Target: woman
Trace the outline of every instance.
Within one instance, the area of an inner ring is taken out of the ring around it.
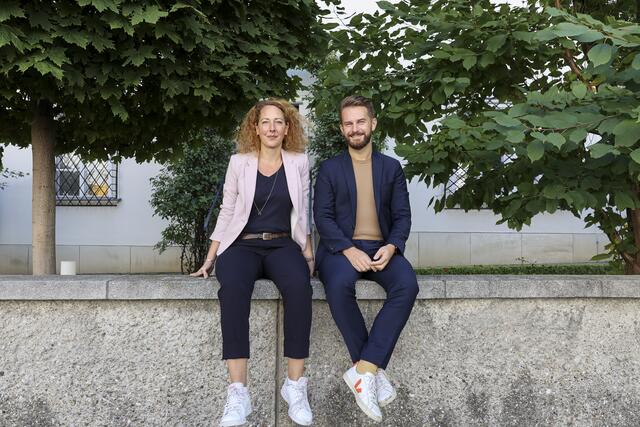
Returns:
[[[297,424],[310,425],[313,420],[307,397],[307,378],[303,377],[305,359],[309,354],[309,339],[311,320],[311,295],[310,276],[315,267],[309,232],[308,215],[309,176],[307,156],[303,153],[306,143],[298,111],[285,100],[269,99],[258,103],[246,114],[237,136],[238,154],[231,156],[224,184],[222,204],[206,260],[200,269],[191,275],[206,277],[216,261],[216,275],[220,284],[219,296],[223,342],[223,359],[227,362],[231,383],[227,392],[227,400],[220,426],[243,425],[252,409],[247,386],[247,361],[249,357],[249,317],[251,297],[256,279],[264,277],[273,281],[281,293],[284,307],[284,354],[288,359],[288,374],[280,393],[289,405],[289,415]]]

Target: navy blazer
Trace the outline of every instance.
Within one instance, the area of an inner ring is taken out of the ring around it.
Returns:
[[[357,199],[355,177],[351,158],[347,150],[344,153],[321,163],[315,185],[313,210],[315,223],[320,236],[319,245],[316,256],[316,264],[318,267],[326,253],[338,253],[354,245],[352,239],[355,227]],[[411,212],[405,175],[398,160],[374,151],[372,155],[372,169],[374,198],[380,229],[385,242],[394,244],[401,255],[404,251],[406,241],[409,236],[411,225]]]

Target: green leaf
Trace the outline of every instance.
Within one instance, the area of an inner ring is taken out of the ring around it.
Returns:
[[[541,141],[546,141],[546,135],[540,132],[535,131],[531,133],[531,135],[532,137]]]
[[[611,259],[613,255],[613,253],[601,253],[603,254],[598,254],[593,256],[591,259],[593,261],[601,261]]]
[[[640,139],[640,124],[632,120],[624,120],[617,124],[613,130],[613,134],[615,135],[615,146],[631,147]]]
[[[560,37],[571,37],[580,35],[588,32],[589,28],[583,25],[576,24],[568,22],[563,22],[551,28],[553,33]]]
[[[635,163],[640,164],[640,148],[633,150],[630,154],[631,159],[635,162]]]
[[[566,139],[561,134],[557,133],[551,133],[546,136],[547,141],[555,146],[556,146],[559,150],[562,146],[566,141]]]
[[[493,52],[497,52],[498,49],[503,46],[506,40],[506,35],[502,34],[501,34],[490,37],[487,41],[486,49]]]
[[[43,76],[49,73],[53,75],[57,80],[62,80],[63,76],[63,71],[58,67],[54,64],[48,61],[40,61],[33,64],[37,71]]]
[[[493,117],[494,121],[495,121],[502,126],[509,127],[516,127],[521,125],[521,124],[520,120],[511,117],[503,113],[498,113]]]
[[[495,61],[495,57],[492,52],[489,52],[482,54],[478,63],[481,68],[485,68],[489,65],[493,64]]]
[[[562,198],[566,191],[565,187],[561,184],[551,184],[544,187],[542,191],[543,196],[550,199],[558,199]]]
[[[527,145],[527,154],[530,160],[534,162],[542,158],[544,154],[544,144],[540,141],[536,139]]]
[[[619,191],[615,193],[615,204],[618,209],[622,211],[628,208],[632,209],[635,208],[635,203],[632,197],[631,197],[625,192]]]
[[[9,1],[3,1],[0,10],[0,22],[6,21],[12,17],[21,18],[25,18],[24,12],[20,5],[20,2],[13,0]]]
[[[576,41],[580,42],[581,43],[591,43],[602,39],[606,37],[598,31],[590,30],[588,30],[588,31],[579,35],[575,37]]]
[[[445,94],[446,98],[448,98],[454,93],[455,89],[453,85],[451,84],[446,84],[443,89]]]
[[[103,12],[108,9],[112,11],[117,13],[119,12],[117,3],[111,0],[78,0],[78,4],[82,7],[86,6],[91,5],[99,12]]]
[[[141,10],[131,16],[131,24],[135,26],[143,22],[153,24],[157,23],[159,19],[168,16],[168,12],[161,10],[159,6],[155,5],[150,5],[152,6],[148,6],[143,10]]]
[[[573,81],[571,85],[571,90],[575,97],[579,99],[581,99],[585,97],[587,92],[587,88],[585,84],[580,81]]]
[[[640,70],[640,53],[634,57],[634,59],[631,64],[631,67],[636,70]]]
[[[588,52],[588,57],[595,67],[604,64],[608,63],[611,59],[613,51],[612,47],[605,43],[601,43],[591,48]]]
[[[463,67],[468,70],[474,66],[476,64],[477,60],[476,56],[474,55],[472,56],[467,56],[463,61]]]
[[[82,32],[78,31],[66,31],[62,30],[59,34],[65,41],[71,44],[74,44],[82,48],[86,48],[90,41],[87,33]]]
[[[578,143],[584,140],[588,136],[588,132],[583,128],[579,128],[574,130],[570,133],[569,138],[572,142]]]
[[[597,143],[590,146],[589,151],[592,158],[597,159],[602,157],[610,153],[617,154],[619,153],[612,145],[604,144]]]
[[[515,143],[519,143],[523,141],[524,139],[524,132],[522,131],[515,130],[511,130],[506,133],[506,139],[510,142]]]
[[[450,116],[443,120],[443,124],[444,124],[451,129],[459,129],[465,126],[465,122],[456,116]]]
[[[416,122],[416,115],[413,113],[411,113],[406,116],[405,116],[404,120],[405,124],[410,125]]]
[[[377,4],[377,6],[381,9],[385,11],[392,12],[396,11],[396,6],[393,4],[387,1],[378,1]]]

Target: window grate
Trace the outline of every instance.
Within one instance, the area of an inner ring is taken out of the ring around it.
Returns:
[[[452,174],[449,178],[444,188],[444,194],[449,195],[454,193],[462,188],[465,184],[467,176],[467,167],[458,167]],[[514,153],[506,155],[503,155],[501,159],[501,163],[505,165],[511,163],[517,159],[517,155]],[[538,182],[541,176],[539,176],[534,179],[534,183]]]
[[[117,164],[110,161],[84,161],[77,155],[70,153],[56,157],[56,205],[61,206],[116,206],[118,202],[117,184],[118,172]]]

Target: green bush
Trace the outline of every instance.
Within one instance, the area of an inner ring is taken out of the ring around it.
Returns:
[[[167,247],[176,245],[181,247],[181,269],[183,273],[193,271],[202,264],[206,256],[210,242],[208,238],[214,228],[222,199],[222,187],[229,158],[234,150],[234,142],[217,136],[212,130],[206,130],[197,136],[195,144],[183,144],[183,153],[180,158],[166,162],[159,175],[151,179],[153,193],[150,201],[155,214],[170,222],[162,232],[162,240],[154,246],[162,253]],[[219,189],[219,196],[209,221],[205,226],[206,216]]]
[[[549,274],[570,275],[594,275],[617,274],[623,274],[623,271],[608,264],[524,264],[518,265],[472,265],[464,266],[432,267],[415,269],[417,275],[469,275],[482,274],[505,275],[528,275],[532,274],[541,275]]]

